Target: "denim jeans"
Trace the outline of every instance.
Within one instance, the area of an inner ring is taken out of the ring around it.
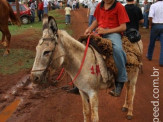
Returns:
[[[31,10],[31,16],[32,14],[31,22],[33,23],[35,20],[35,10]]]
[[[144,12],[143,17],[144,15],[144,22],[143,26],[147,28],[148,28],[149,20],[148,19],[148,15],[149,13],[148,12]]]
[[[125,64],[126,66],[126,55],[124,51],[123,52],[122,44],[121,35],[117,33],[113,33],[111,34],[107,34],[103,35],[103,38],[106,38],[111,40],[113,48],[113,56],[116,66],[118,70],[118,76],[116,80],[116,82],[127,82],[127,74]]]
[[[44,13],[42,14],[48,14],[48,7],[44,7]]]
[[[39,21],[41,21],[43,16],[43,10],[38,10],[38,13]]]
[[[96,18],[92,15],[89,15],[89,27],[95,19]]]
[[[150,38],[150,42],[148,48],[147,58],[151,60],[152,58],[155,45],[155,41],[156,41],[158,37],[160,40],[161,47],[160,56],[159,62],[162,66],[163,64],[163,24],[155,24],[157,25],[153,25],[151,29]]]
[[[65,18],[66,23],[70,24],[70,20],[71,16],[70,15],[66,15]]]

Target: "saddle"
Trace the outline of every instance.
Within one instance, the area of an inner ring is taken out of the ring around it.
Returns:
[[[103,55],[104,60],[106,63],[108,69],[116,76],[117,74],[117,69],[114,62],[113,55],[112,44],[111,40],[103,38],[99,36],[95,35],[91,35],[90,38],[90,45],[93,46],[93,47],[96,51],[102,55]],[[142,64],[141,61],[142,63],[142,58],[141,51],[136,49],[133,45],[128,39],[127,37],[123,36],[122,38],[122,42],[123,50],[125,51],[127,58],[127,60],[126,69],[128,73],[132,70],[134,70]],[[79,41],[83,43],[83,42],[87,42],[88,36],[81,36],[79,39]]]

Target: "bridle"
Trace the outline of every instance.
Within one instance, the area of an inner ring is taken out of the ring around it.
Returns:
[[[89,46],[90,36],[92,35],[91,33],[88,37],[87,43],[86,46],[84,53],[84,55],[79,69],[73,80],[70,82],[69,81],[69,85],[72,85],[80,73],[82,69],[86,56],[88,47]],[[46,68],[45,69],[33,70],[31,72],[43,71],[43,73],[40,79],[42,79],[42,78],[48,69],[51,63],[53,54],[54,50],[55,52],[55,47],[52,52],[51,56],[49,60],[49,62]],[[64,69],[63,67],[58,77],[56,78],[59,79],[62,74],[64,70]],[[63,55],[60,56],[55,59],[65,56]],[[56,45],[59,43],[54,44]],[[52,38],[47,38],[50,39]]]
[[[49,67],[52,63],[53,59],[52,61],[53,57],[53,55],[57,45],[58,45],[58,42],[56,42],[54,37],[48,38],[43,38],[42,36],[42,40],[45,41],[49,41],[50,40],[55,42],[55,46],[54,49],[53,49],[50,57],[46,68],[33,70],[32,69],[31,73],[34,72],[38,72],[42,71],[43,73],[42,77],[47,71],[48,71]],[[61,55],[59,56],[53,60],[57,60],[57,59],[62,57],[66,55]],[[56,36],[58,37],[57,33]]]

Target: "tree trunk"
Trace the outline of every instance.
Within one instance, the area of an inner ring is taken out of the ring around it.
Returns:
[[[19,4],[18,0],[15,0],[16,4],[16,7],[17,15],[20,21],[20,13],[19,8]]]
[[[39,0],[35,0],[37,1],[37,17],[38,15],[38,5],[40,1]]]

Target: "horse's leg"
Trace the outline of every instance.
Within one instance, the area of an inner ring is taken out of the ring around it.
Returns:
[[[128,88],[129,86],[128,95],[128,100],[127,98],[128,108],[127,119],[130,119],[128,120],[132,119],[133,113],[132,114],[133,110],[133,102],[135,94],[135,91],[138,74],[139,70],[138,68],[136,72],[135,71],[135,76],[131,79],[130,80],[129,84]]]
[[[89,119],[90,111],[88,99],[88,96],[84,93],[85,92],[79,91],[82,99],[83,108],[84,122],[90,122],[90,117]]]
[[[1,44],[4,46],[5,46],[4,43],[5,38],[5,34],[2,30],[2,38],[1,42],[2,40]]]
[[[5,28],[5,32],[4,32],[6,36],[7,40],[7,44],[5,45],[6,47],[6,51],[5,49],[4,56],[5,56],[9,54],[9,49],[10,51],[9,47],[10,49],[10,43],[11,35],[8,28],[9,27]]]
[[[126,93],[124,105],[123,104],[122,110],[123,112],[127,112],[128,110],[128,103],[127,102],[128,98],[129,86],[129,82],[127,82],[126,84],[125,82],[126,89]]]
[[[99,121],[98,112],[98,93],[96,92],[92,92],[89,94],[89,98],[91,107],[91,118],[92,122],[98,122]]]

